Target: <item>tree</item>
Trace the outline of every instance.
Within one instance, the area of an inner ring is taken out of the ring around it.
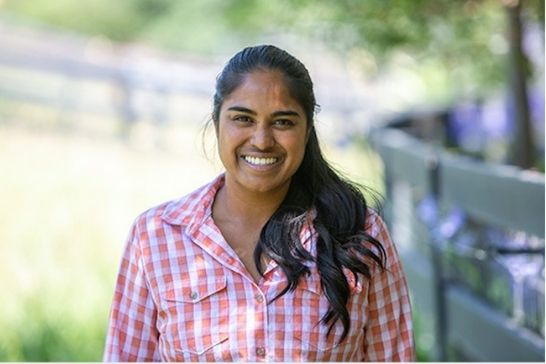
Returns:
[[[527,62],[522,47],[523,31],[521,17],[521,2],[518,0],[504,0],[507,16],[509,21],[508,34],[510,46],[510,88],[513,96],[516,113],[515,117],[516,123],[516,134],[512,144],[511,160],[516,165],[523,168],[530,168],[535,164],[534,147],[534,143],[531,132],[531,125],[529,113],[527,86]]]
[[[527,84],[533,73],[522,47],[524,24],[531,21],[540,23],[544,34],[544,0],[506,0],[502,2],[487,0],[391,0],[365,1],[351,0],[325,1],[293,0],[289,2],[299,10],[292,13],[303,15],[286,17],[294,25],[303,24],[303,31],[307,31],[312,36],[325,39],[332,45],[344,52],[353,47],[363,47],[368,49],[379,59],[386,61],[393,52],[403,50],[424,62],[431,59],[439,61],[447,75],[448,85],[457,93],[457,87],[463,86],[462,95],[467,90],[474,90],[478,94],[492,88],[504,87],[513,98],[515,109],[515,134],[513,138],[509,162],[523,168],[532,168],[535,164],[535,148],[532,136],[527,93]],[[500,52],[491,44],[493,39],[506,39],[508,53]],[[308,13],[314,14],[313,21],[318,27],[305,26],[305,19]],[[312,11],[318,2],[322,6]]]

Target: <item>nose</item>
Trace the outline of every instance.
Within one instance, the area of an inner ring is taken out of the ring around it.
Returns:
[[[254,131],[251,138],[251,144],[255,147],[260,150],[266,150],[272,148],[275,144],[275,140],[274,136],[273,131],[269,126],[264,126],[258,125]]]

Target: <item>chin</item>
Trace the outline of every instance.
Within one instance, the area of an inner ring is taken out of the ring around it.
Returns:
[[[245,185],[245,188],[250,191],[257,193],[267,193],[277,191],[281,188],[281,186],[269,185]]]
[[[289,184],[288,182],[282,183],[276,183],[270,180],[265,182],[247,181],[242,181],[241,185],[246,189],[255,193],[269,193],[276,192],[284,188],[288,188]]]

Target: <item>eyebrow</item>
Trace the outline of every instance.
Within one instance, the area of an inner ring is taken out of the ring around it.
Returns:
[[[276,117],[281,116],[295,116],[300,117],[299,113],[295,111],[291,110],[280,110],[272,113],[272,116]],[[229,111],[235,111],[247,113],[252,115],[256,115],[258,114],[254,111],[245,107],[239,106],[233,106],[226,109]]]

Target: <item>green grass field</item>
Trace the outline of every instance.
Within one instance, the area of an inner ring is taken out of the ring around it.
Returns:
[[[162,130],[140,127],[128,142],[112,137],[91,137],[84,133],[46,130],[36,131],[5,124],[0,126],[0,201],[0,280],[4,288],[0,308],[0,361],[100,361],[115,278],[127,232],[136,215],[155,204],[181,196],[206,182],[221,171],[218,161],[207,159],[202,151],[199,128],[190,126]],[[380,191],[377,158],[362,148],[351,147],[342,151],[326,145],[327,156],[341,169],[365,184],[374,184]]]

